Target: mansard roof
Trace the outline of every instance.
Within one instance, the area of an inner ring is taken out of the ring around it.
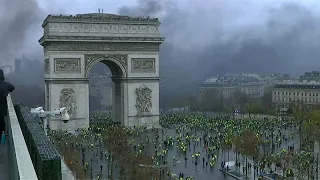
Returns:
[[[320,89],[320,84],[276,84],[275,83],[274,88],[281,89]]]

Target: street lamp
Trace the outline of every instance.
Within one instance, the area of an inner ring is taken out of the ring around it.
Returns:
[[[316,163],[317,161],[316,168],[316,176],[317,178],[315,179],[319,179],[319,153],[317,153],[317,158]]]
[[[93,170],[92,166],[92,162],[93,160],[91,156],[90,160],[91,166],[90,164],[91,167],[90,168],[91,172],[90,177],[91,175],[91,180],[93,179],[93,174],[92,170]]]

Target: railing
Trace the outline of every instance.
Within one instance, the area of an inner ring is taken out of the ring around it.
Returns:
[[[8,135],[7,146],[8,144],[8,148],[9,164],[10,176],[12,180],[22,180],[26,179],[31,180],[38,180],[33,164],[31,160],[29,152],[23,135],[20,127],[14,107],[13,103],[12,102],[10,94],[7,98],[8,108],[8,116],[6,119],[6,130]]]

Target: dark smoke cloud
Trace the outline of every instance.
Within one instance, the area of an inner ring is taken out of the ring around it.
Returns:
[[[29,30],[33,27],[37,25],[39,26],[41,22],[41,18],[43,18],[42,10],[39,8],[38,3],[34,0],[0,0],[0,26],[1,24],[0,33],[0,61],[7,63],[10,61],[12,62],[14,58],[21,56],[24,51],[31,50],[27,48],[30,43],[27,42],[28,38],[27,35]]]
[[[184,1],[188,6],[183,7],[173,1],[159,0],[139,0],[137,6],[132,7],[124,6],[119,9],[120,14],[135,16],[150,16],[159,17],[162,23],[161,27],[161,31],[166,38],[165,42],[161,45],[160,62],[163,78],[161,86],[163,94],[181,93],[182,89],[186,93],[194,91],[199,83],[203,82],[208,76],[212,76],[218,73],[293,73],[298,74],[310,70],[318,70],[320,51],[318,51],[320,34],[320,19],[315,10],[298,3],[286,1],[278,3],[265,3],[259,7],[252,1],[217,0],[199,5],[192,4],[192,1]]]
[[[32,26],[40,24],[41,14],[41,10],[38,5],[36,1],[32,0],[0,0],[0,22],[1,26],[0,31],[0,62],[6,62],[11,61],[15,58],[21,55],[27,45],[28,45],[26,41],[28,39],[27,35],[28,31]]]
[[[27,62],[29,61],[27,59],[39,58],[43,57],[40,45],[36,42],[39,38],[35,32],[38,32],[45,14],[38,4],[37,0],[0,0],[0,62],[4,65],[14,65],[14,58],[21,58],[23,54],[26,54],[28,58],[23,58],[23,68],[13,73],[7,75],[7,80],[11,81],[17,88],[15,95],[19,99],[24,96],[36,99],[36,98],[28,92],[41,94],[42,92],[37,90],[44,87],[44,82],[43,77],[44,75],[42,63]]]

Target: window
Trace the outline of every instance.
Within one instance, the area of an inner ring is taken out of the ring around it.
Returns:
[[[297,92],[297,96],[299,96],[299,92]]]
[[[293,92],[294,97],[295,96],[295,92]]]
[[[291,92],[289,92],[289,95],[291,95]]]

